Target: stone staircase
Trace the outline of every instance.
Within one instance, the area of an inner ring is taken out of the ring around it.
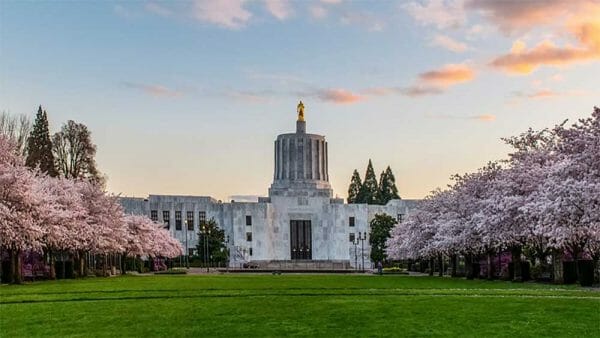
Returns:
[[[251,261],[250,264],[254,266],[255,269],[273,271],[316,271],[314,272],[323,271],[353,271],[354,269],[350,266],[350,262],[345,260],[272,260],[268,261]]]

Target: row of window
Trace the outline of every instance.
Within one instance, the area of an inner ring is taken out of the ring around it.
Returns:
[[[194,231],[194,215],[193,211],[186,211],[186,218],[187,230]],[[182,211],[175,211],[175,226],[176,230],[182,230]],[[166,228],[170,230],[170,211],[162,211],[163,222]],[[199,211],[198,216],[198,224],[202,224],[206,222],[206,211]],[[151,210],[151,214],[150,216],[152,221],[158,222],[158,210]]]

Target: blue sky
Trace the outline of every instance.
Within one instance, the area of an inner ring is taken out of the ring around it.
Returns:
[[[499,138],[514,135],[530,127],[539,128],[589,115],[594,105],[600,104],[600,3],[596,0],[509,2],[482,0],[432,1],[195,1],[172,2],[102,1],[0,2],[0,110],[33,115],[40,103],[47,109],[53,131],[69,118],[89,125],[98,148],[97,162],[109,179],[108,187],[111,192],[140,196],[153,193],[210,195],[223,200],[232,195],[265,195],[273,175],[273,141],[277,134],[294,130],[296,101],[305,101],[309,132],[326,134],[330,149],[330,175],[336,194],[345,196],[349,178],[356,167],[363,173],[369,157],[379,172],[390,164],[395,173],[402,198],[421,198],[436,187],[446,185],[449,175],[473,170],[491,160],[505,157],[508,150]]]

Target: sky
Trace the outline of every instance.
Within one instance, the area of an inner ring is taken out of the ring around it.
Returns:
[[[52,132],[68,120],[84,123],[91,129],[99,168],[108,178],[108,191],[141,198],[150,194],[207,195],[224,200],[266,195],[273,178],[273,142],[278,134],[295,131],[297,101],[304,100],[308,132],[326,135],[329,145],[329,173],[335,196],[345,197],[352,172],[357,168],[363,177],[368,159],[372,159],[377,174],[391,165],[402,199],[424,198],[430,190],[447,185],[452,174],[473,171],[490,161],[505,158],[510,149],[500,140],[532,128],[540,129],[591,115],[593,105],[600,105],[600,0],[491,1],[487,0],[357,1],[332,0],[310,1],[256,0],[134,1],[0,1],[0,111],[33,116],[40,103],[48,113]]]

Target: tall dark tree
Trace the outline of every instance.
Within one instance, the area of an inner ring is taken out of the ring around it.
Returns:
[[[383,262],[388,259],[385,252],[387,239],[390,238],[390,232],[396,223],[396,219],[386,214],[376,214],[373,220],[371,220],[370,225],[369,243],[371,247],[371,251],[370,256],[372,261],[376,263],[380,261]]]
[[[360,203],[358,199],[361,191],[362,183],[360,176],[357,170],[355,169],[352,176],[350,184],[348,190],[348,197],[347,201],[349,204],[356,203]]]
[[[70,120],[62,126],[61,130],[53,135],[53,149],[56,160],[58,172],[61,177],[72,179],[86,179],[94,182],[103,183],[103,178],[97,169],[95,159],[96,147],[92,142],[91,133],[85,125]]]
[[[44,172],[53,177],[57,176],[57,172],[54,158],[52,150],[52,144],[49,129],[47,115],[46,111],[40,105],[33,125],[33,128],[27,142],[27,151],[26,166],[33,168],[39,167],[40,171]]]
[[[225,241],[225,237],[224,230],[220,229],[214,218],[212,218],[200,226],[200,230],[198,234],[197,256],[204,262],[206,258],[209,262],[216,263],[227,263],[229,255]],[[209,246],[206,246],[207,242]],[[207,254],[207,249],[208,251],[208,257]]]
[[[395,177],[389,165],[386,170],[381,173],[379,184],[378,199],[378,203],[383,205],[387,204],[391,200],[396,199],[400,199],[396,185]]]
[[[378,189],[379,190],[377,181],[375,173],[371,162],[373,161],[369,160],[364,180],[359,193],[358,203],[377,204]]]

